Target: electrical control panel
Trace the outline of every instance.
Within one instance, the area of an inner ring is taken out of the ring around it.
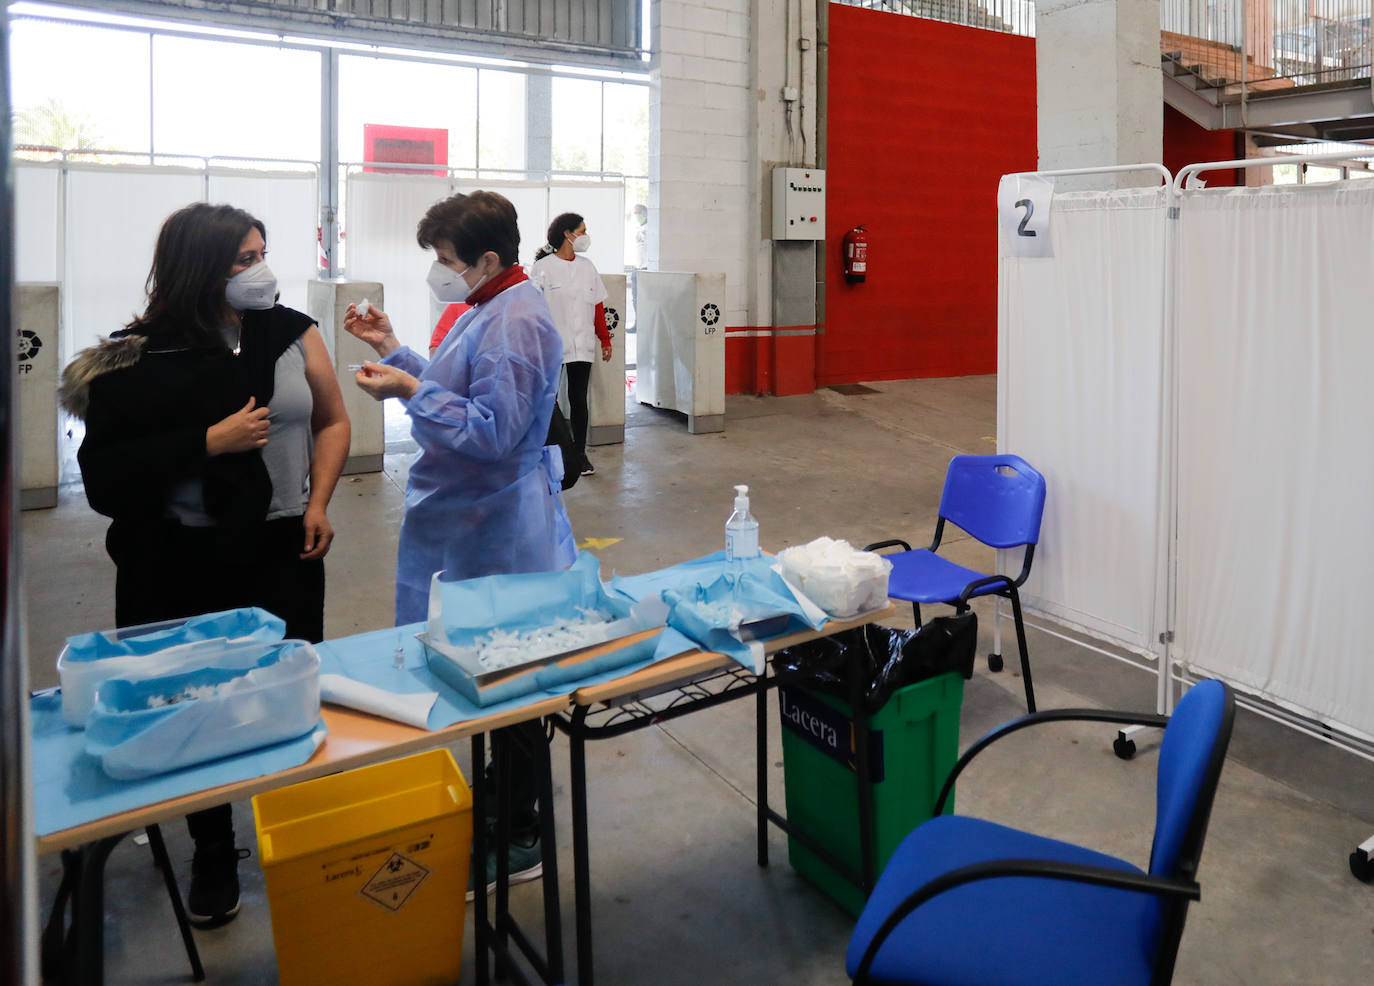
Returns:
[[[823,240],[825,236],[825,174],[824,170],[777,167],[773,171],[773,240]]]

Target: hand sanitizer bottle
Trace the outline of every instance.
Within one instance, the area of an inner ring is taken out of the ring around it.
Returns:
[[[726,536],[726,562],[735,563],[759,556],[758,523],[749,510],[748,487],[744,485],[735,485],[736,497],[734,503],[734,511],[730,516],[725,526]]]

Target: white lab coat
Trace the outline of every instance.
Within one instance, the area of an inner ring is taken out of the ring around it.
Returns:
[[[600,343],[595,334],[594,315],[596,305],[604,301],[607,295],[603,282],[593,263],[580,253],[570,262],[554,254],[541,258],[532,265],[531,278],[543,293],[563,344],[563,362],[594,362],[600,358]]]

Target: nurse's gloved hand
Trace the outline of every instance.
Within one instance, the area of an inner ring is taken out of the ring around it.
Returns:
[[[365,315],[359,315],[356,305],[350,304],[346,310],[344,325],[346,331],[372,347],[383,359],[401,345],[396,338],[388,316],[375,306],[370,305]]]
[[[408,399],[416,393],[419,381],[413,376],[395,367],[366,361],[356,372],[355,379],[357,385],[376,400],[380,401],[390,397]]]

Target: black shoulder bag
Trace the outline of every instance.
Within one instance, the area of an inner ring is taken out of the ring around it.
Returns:
[[[580,461],[569,423],[555,402],[552,413],[545,445],[557,445],[561,450],[564,468],[562,487],[564,491],[570,489],[580,478]]]

